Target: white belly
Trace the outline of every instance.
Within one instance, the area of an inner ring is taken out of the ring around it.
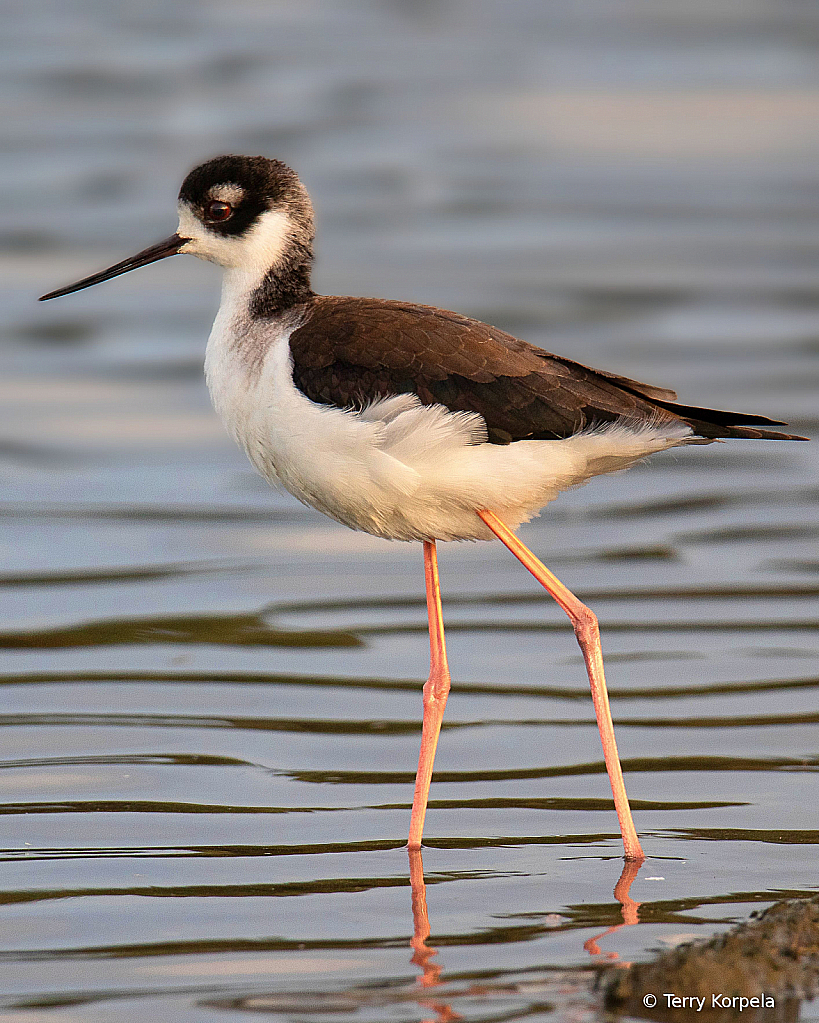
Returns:
[[[595,475],[624,468],[647,455],[686,442],[692,435],[686,424],[655,426],[616,424],[553,441],[520,441],[504,446],[485,443],[486,431],[482,417],[469,413],[452,413],[441,406],[423,406],[415,395],[390,396],[357,413],[313,403],[293,385],[288,333],[279,334],[253,369],[247,350],[241,353],[225,344],[215,324],[205,368],[215,408],[257,469],[270,483],[280,483],[302,502],[347,525],[388,539],[413,540],[493,539],[493,535],[475,514],[478,509],[490,509],[513,529],[530,518],[563,490],[583,483]]]

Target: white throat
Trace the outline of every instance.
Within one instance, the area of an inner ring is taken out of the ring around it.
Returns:
[[[223,275],[220,304],[214,324],[214,329],[220,320],[226,318],[237,327],[250,318],[249,306],[251,297],[263,280],[269,268],[225,267]]]

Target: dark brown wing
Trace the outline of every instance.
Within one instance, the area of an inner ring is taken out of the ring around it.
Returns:
[[[715,412],[701,420],[697,414],[711,411],[673,406],[675,392],[592,369],[546,352],[482,322],[432,307],[376,299],[316,297],[305,310],[306,319],[290,338],[295,385],[314,402],[348,408],[362,406],[378,398],[403,393],[415,393],[424,404],[441,404],[453,411],[474,411],[485,419],[490,440],[500,444],[523,439],[552,439],[566,437],[592,424],[609,422],[624,416],[640,421],[691,422],[699,436],[759,436],[761,431],[731,430],[729,423],[776,425],[763,417]]]

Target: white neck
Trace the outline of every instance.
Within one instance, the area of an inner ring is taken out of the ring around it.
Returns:
[[[259,285],[265,274],[254,269],[225,268],[223,276],[220,305],[215,318],[209,338],[206,353],[206,372],[209,377],[211,367],[217,363],[223,363],[235,346],[238,339],[242,338],[251,327],[250,300],[253,293]]]
[[[220,305],[209,336],[205,356],[205,376],[214,406],[231,434],[238,439],[238,425],[243,418],[239,410],[247,389],[247,361],[241,357],[239,349],[242,340],[251,326],[249,311],[249,300],[259,281],[259,275],[252,270],[229,268],[224,272]]]
[[[217,315],[217,320],[224,315],[229,315],[231,320],[238,316],[247,315],[251,295],[259,286],[265,278],[267,270],[258,267],[242,268],[229,267],[224,269],[222,284],[220,306]]]

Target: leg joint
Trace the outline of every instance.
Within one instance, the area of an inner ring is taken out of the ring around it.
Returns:
[[[572,616],[572,623],[577,637],[579,641],[593,641],[599,638],[599,623],[596,615],[589,607],[579,602]]]
[[[423,687],[423,702],[425,706],[438,702],[445,703],[447,699],[451,686],[448,672],[431,675]]]

